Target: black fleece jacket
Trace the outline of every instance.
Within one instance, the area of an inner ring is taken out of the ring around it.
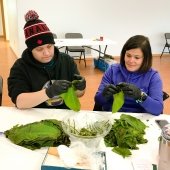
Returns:
[[[44,64],[41,63],[35,60],[32,54],[32,52],[27,49],[23,51],[21,58],[17,59],[10,71],[10,74],[8,78],[8,95],[10,96],[13,103],[16,104],[16,99],[19,94],[29,92],[35,92],[41,90],[45,84],[49,81],[54,80],[65,80],[72,81],[73,79],[74,74],[79,74],[76,63],[74,61],[70,56],[64,53],[59,52],[59,51],[55,46],[55,50],[53,59],[50,63]],[[52,108],[52,106],[48,106],[45,102],[35,107],[44,108]],[[55,108],[67,108],[64,103],[63,105],[55,106]]]

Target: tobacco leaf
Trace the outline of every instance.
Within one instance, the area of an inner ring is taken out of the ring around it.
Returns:
[[[107,147],[114,147],[114,149],[112,151],[117,153],[125,157],[129,156],[130,149],[138,149],[137,145],[147,143],[147,139],[144,138],[146,126],[141,120],[134,117],[130,115],[122,114],[120,117],[120,119],[115,119],[115,123],[113,124],[111,129],[110,131],[104,138],[105,143]],[[129,151],[129,152],[127,151],[128,149]]]
[[[41,148],[42,147],[58,146],[62,144],[69,146],[70,142],[69,137],[63,130],[61,125],[61,121],[59,121],[55,119],[48,119],[37,122],[35,122],[24,125],[16,125],[10,129],[5,131],[4,133],[7,138],[17,145],[19,145],[27,148],[32,150]]]
[[[123,156],[123,158],[128,157],[131,155],[131,151],[130,150],[126,148],[115,147],[111,150],[114,152],[118,154]]]
[[[63,93],[60,95],[64,101],[67,107],[68,107],[72,110],[76,111],[80,111],[80,107],[81,107],[80,103],[75,91],[74,85],[72,84],[71,88],[70,86],[67,92],[65,93]]]
[[[113,99],[112,109],[112,113],[116,113],[118,110],[119,112],[119,110],[122,106],[124,103],[124,95],[123,91],[120,91],[120,92],[113,95],[114,101]]]

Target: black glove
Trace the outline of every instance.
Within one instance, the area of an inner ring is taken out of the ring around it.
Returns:
[[[54,81],[54,83],[46,89],[46,93],[49,98],[51,98],[55,96],[59,95],[65,92],[67,92],[68,88],[71,86],[71,82],[70,82],[66,80],[58,80]]]
[[[120,83],[116,86],[120,87],[120,88],[124,93],[124,95],[135,99],[136,100],[141,98],[141,90],[137,87],[135,85],[127,83]]]
[[[73,84],[76,89],[76,90],[80,90],[81,91],[85,89],[86,87],[86,82],[85,78],[77,74],[74,75],[74,79],[73,81],[75,82],[73,82]],[[77,80],[79,81],[75,81],[74,80]]]
[[[114,96],[112,95],[115,94],[119,92],[120,92],[120,88],[112,84],[110,84],[106,86],[103,91],[103,96],[107,99],[109,99]]]

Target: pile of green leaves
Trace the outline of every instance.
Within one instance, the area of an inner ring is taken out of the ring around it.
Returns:
[[[16,144],[27,148],[32,150],[41,148],[42,147],[59,146],[57,145],[63,144],[68,146],[70,143],[69,136],[65,134],[62,128],[61,123],[60,121],[53,119],[49,119],[47,120],[43,120],[39,122],[30,123],[25,125],[17,125],[10,129],[4,132],[5,136],[11,140],[12,142]]]
[[[72,110],[76,111],[80,111],[80,107],[81,107],[80,103],[75,91],[76,91],[74,85],[74,83],[77,81],[81,81],[79,80],[75,80],[72,82],[72,86],[70,87],[69,88],[67,92],[60,95],[64,101],[67,107],[71,109]]]
[[[105,143],[107,147],[113,147],[112,151],[117,153],[123,156],[123,157],[127,157],[131,155],[131,153],[130,149],[138,149],[137,145],[140,144],[147,143],[147,139],[144,139],[145,129],[147,127],[141,120],[129,115],[122,114],[120,117],[120,119],[115,119],[115,123],[112,126],[111,130],[108,135],[107,134],[104,138]]]

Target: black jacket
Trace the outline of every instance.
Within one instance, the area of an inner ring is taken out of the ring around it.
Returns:
[[[45,64],[40,63],[34,59],[31,52],[27,49],[22,53],[22,57],[16,60],[10,71],[10,74],[8,78],[8,92],[10,97],[14,104],[16,103],[16,99],[19,94],[26,92],[35,92],[41,90],[44,86],[48,82],[52,80],[65,80],[72,81],[73,79],[74,74],[79,74],[76,63],[74,61],[70,56],[64,53],[59,52],[59,50],[55,47],[54,57],[52,61],[52,62]],[[48,106],[45,102],[35,107],[46,108],[50,108],[53,106]],[[63,105],[55,106],[55,108],[67,108],[64,103]]]

